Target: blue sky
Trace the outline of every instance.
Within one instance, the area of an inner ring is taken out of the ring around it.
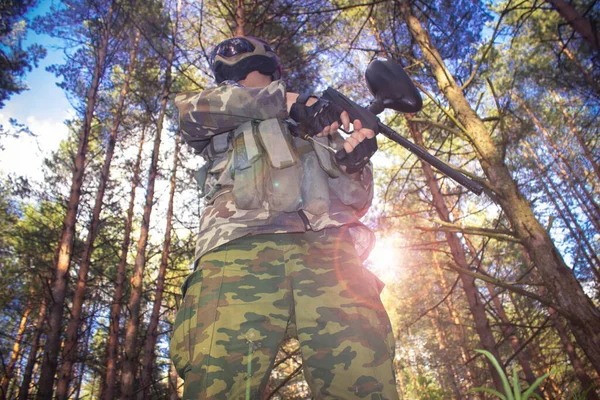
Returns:
[[[7,128],[9,118],[15,118],[21,123],[27,125],[36,136],[35,138],[24,136],[17,139],[6,138],[1,141],[5,150],[0,150],[0,172],[14,174],[25,175],[32,179],[42,180],[41,169],[43,157],[53,150],[57,149],[60,141],[66,137],[67,130],[64,124],[65,119],[72,117],[74,112],[62,90],[56,86],[57,78],[44,69],[48,66],[54,64],[61,64],[63,59],[63,51],[58,49],[62,41],[43,35],[36,35],[33,31],[28,31],[24,47],[36,43],[40,44],[46,48],[48,52],[47,56],[41,61],[39,67],[34,69],[25,76],[25,80],[29,89],[17,95],[13,95],[6,103],[5,107],[0,110],[0,123]],[[57,0],[41,0],[37,8],[28,13],[28,19],[46,13]]]

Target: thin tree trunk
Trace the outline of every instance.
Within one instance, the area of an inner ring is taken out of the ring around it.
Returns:
[[[131,185],[130,198],[124,232],[124,236],[120,251],[120,256],[115,287],[114,298],[111,308],[110,322],[109,327],[109,335],[107,347],[107,368],[106,377],[102,385],[102,391],[100,397],[105,400],[112,400],[116,398],[115,391],[117,384],[117,371],[119,333],[121,310],[121,303],[123,299],[125,288],[127,261],[127,257],[129,250],[135,203],[136,191],[140,178],[141,170],[141,162],[146,131],[145,126],[141,134],[140,143],[132,178]]]
[[[108,139],[104,163],[102,169],[98,188],[95,199],[92,218],[90,222],[87,236],[79,269],[78,278],[71,310],[71,317],[68,323],[66,337],[62,353],[63,364],[59,373],[59,378],[56,393],[56,397],[60,400],[67,400],[69,393],[69,385],[72,378],[72,370],[77,354],[78,331],[81,320],[81,315],[87,287],[88,274],[95,241],[98,233],[100,222],[100,216],[103,206],[103,201],[107,184],[110,178],[110,170],[116,144],[118,131],[123,118],[123,111],[125,107],[125,102],[129,89],[131,76],[133,72],[139,39],[139,33],[137,33],[130,54],[130,61],[123,85],[121,89],[117,107]]]
[[[128,308],[130,312],[130,318],[127,324],[121,390],[121,396],[125,399],[133,399],[134,393],[134,379],[138,364],[137,349],[137,338],[142,296],[143,273],[146,261],[146,249],[150,224],[150,219],[153,203],[155,182],[158,171],[158,162],[160,145],[164,119],[166,114],[168,98],[172,82],[171,71],[175,54],[175,43],[181,3],[178,3],[171,38],[171,47],[168,55],[161,104],[161,110],[157,122],[157,127],[148,179],[142,226],[138,243],[134,270],[131,280],[131,293]]]
[[[568,42],[562,42],[557,34],[553,34],[552,37],[556,42],[558,49],[551,49],[559,54],[565,54],[571,61],[579,70],[584,77],[586,82],[590,88],[592,88],[596,97],[600,96],[600,83],[593,77],[591,73],[591,69],[587,68],[582,64],[580,60],[576,59],[573,53],[569,50],[568,46]],[[554,91],[551,89],[547,89],[552,93],[554,94]],[[564,114],[564,109],[562,109],[562,110]]]
[[[567,22],[571,26],[573,30],[579,33],[593,49],[597,51],[600,50],[600,34],[590,21],[583,16],[569,3],[564,0],[546,0],[553,5],[558,12]]]
[[[467,351],[468,351],[466,343],[467,335],[460,317],[453,302],[452,297],[449,297],[446,302],[447,307],[452,318],[452,321],[456,328],[454,334],[454,338],[459,347],[462,362],[463,362],[466,372],[466,378],[465,387],[466,391],[473,387],[480,387],[481,385],[476,374],[472,369]],[[432,256],[435,270],[440,280],[444,294],[449,292],[450,287],[443,271],[441,267],[435,251]],[[432,232],[432,241],[435,236]],[[482,397],[480,392],[479,396]]]
[[[244,0],[237,0],[236,7],[235,20],[236,24],[235,33],[236,36],[244,36],[245,34],[245,13]]]
[[[487,319],[485,308],[479,297],[477,288],[475,284],[475,279],[459,272],[459,276],[475,323],[475,327],[483,349],[489,352],[502,364],[501,358],[498,350],[497,345]],[[441,220],[447,222],[451,222],[450,213],[430,165],[422,161],[422,168],[432,195],[432,202],[437,213]],[[466,255],[459,238],[457,234],[453,232],[444,232],[445,236],[451,251],[452,257],[455,263],[463,269],[469,270],[469,264],[466,259]],[[489,371],[492,377],[496,390],[503,394],[504,389],[501,377],[492,364],[488,360]],[[415,141],[418,145],[423,146],[423,141],[421,133],[410,120],[409,116],[408,121],[409,130]]]
[[[31,345],[23,375],[23,379],[20,388],[18,396],[19,400],[26,400],[28,397],[29,389],[32,379],[33,371],[37,356],[40,338],[42,333],[44,322],[46,320],[47,300],[45,295],[42,300],[34,328],[35,329],[31,340]]]
[[[178,375],[177,371],[172,361],[171,360],[169,371],[169,400],[180,400],[180,387],[179,383],[180,379]],[[177,308],[172,309],[172,318],[175,318],[177,312]],[[265,393],[269,393],[268,389]]]
[[[460,337],[456,339],[456,330],[454,330],[454,335],[458,344],[460,342],[459,347],[467,376],[466,385],[466,391],[474,384],[478,386],[475,376],[472,372],[469,363],[469,359],[467,355],[465,343],[466,334],[464,330],[451,298],[449,298],[446,303],[456,328],[460,330]],[[383,56],[387,58],[391,58],[383,40],[374,18],[370,15],[369,19],[380,51]],[[434,264],[442,285],[444,293],[448,293],[449,287],[446,278],[438,262],[436,252],[433,253]],[[453,389],[458,398],[462,398],[458,382],[456,378],[457,374],[453,364],[451,367]],[[436,325],[436,335],[439,329]],[[440,347],[442,342],[439,337]]]
[[[149,389],[152,384],[153,368],[155,357],[155,350],[158,334],[158,326],[164,290],[166,273],[168,266],[174,205],[174,198],[176,187],[176,179],[177,169],[179,161],[180,142],[180,134],[176,133],[176,142],[172,168],[166,226],[165,234],[158,277],[157,278],[155,299],[149,325],[146,334],[146,340],[144,348],[144,357],[142,365],[142,369],[141,380],[144,391],[144,398],[149,398]]]
[[[486,286],[491,296],[498,315],[505,326],[504,330],[504,334],[514,351],[518,353],[517,358],[525,376],[526,381],[530,386],[535,382],[536,377],[531,366],[530,361],[525,352],[521,350],[521,342],[507,315],[492,283],[486,282]]]
[[[570,326],[578,342],[596,369],[600,372],[600,312],[584,292],[580,284],[562,258],[544,227],[539,223],[527,199],[522,195],[504,162],[504,154],[493,141],[484,123],[470,106],[459,87],[446,67],[438,51],[432,44],[427,33],[411,12],[408,2],[403,0],[400,5],[410,32],[422,50],[423,55],[432,71],[439,86],[455,113],[457,121],[475,149],[480,163],[488,178],[489,185],[496,194],[499,204],[507,216],[512,227],[538,269],[547,287],[560,308],[564,310]]]
[[[541,367],[536,375],[541,376],[552,371],[552,364],[545,361],[542,350],[543,347],[538,334],[540,328],[535,328],[537,324],[529,317],[530,313],[523,313],[522,308],[517,301],[517,293],[508,290],[507,294],[512,304],[515,315],[515,319],[522,322],[525,326],[525,334],[529,336],[528,342],[530,343],[531,352],[529,353],[533,356],[535,364]],[[546,395],[551,399],[559,398],[564,391],[556,381],[551,373],[545,385]],[[532,264],[527,253],[523,253],[528,264]],[[542,285],[540,288],[540,294],[545,297],[545,290]],[[535,269],[531,273],[533,277],[537,276]],[[527,299],[523,297],[521,299]]]
[[[596,228],[597,231],[600,231],[600,207],[581,181],[579,177],[580,173],[573,170],[570,163],[562,153],[561,149],[554,142],[549,132],[544,127],[541,122],[529,108],[525,102],[514,92],[513,96],[524,109],[548,144],[554,151],[554,166],[558,168],[560,175],[566,183],[570,186],[572,191],[578,199],[580,207],[588,212],[585,213]],[[583,192],[584,200],[579,191]],[[580,170],[585,171],[582,165]]]
[[[597,255],[576,218],[565,200],[561,190],[558,189],[552,180],[543,176],[543,174],[539,174],[539,178],[544,192],[553,205],[573,237],[583,246],[583,254],[587,261],[591,270],[596,276],[600,281],[600,260]],[[539,166],[540,160],[527,141],[523,141],[523,146]],[[557,201],[557,199],[562,204],[561,208]]]
[[[596,161],[593,156],[591,151],[584,138],[582,134],[573,121],[571,116],[567,113],[566,108],[563,101],[555,91],[549,90],[558,104],[558,107],[561,111],[566,120],[570,130],[573,135],[577,140],[582,150],[585,157],[590,164],[595,174],[596,178],[594,183],[594,187],[597,187],[600,180],[600,165]],[[600,90],[598,90],[599,95],[600,94]]]
[[[94,302],[92,309],[91,314],[89,315],[85,329],[86,333],[85,338],[83,345],[85,349],[89,349],[89,343],[92,336],[93,324],[89,322],[95,320],[97,311],[98,304]],[[67,397],[70,399],[74,397],[77,400],[79,400],[82,386],[83,386],[83,380],[85,372],[86,363],[86,359],[83,358],[80,365],[79,374],[77,378],[77,382],[76,386],[75,395]],[[94,398],[91,395],[90,398]]]
[[[169,370],[169,400],[180,400],[180,398],[178,390],[179,385],[178,384],[178,380],[179,378],[176,370],[174,365],[171,363]]]
[[[592,388],[587,393],[586,400],[597,400],[599,399],[594,388],[594,382],[585,370],[583,363],[575,351],[575,348],[557,312],[553,309],[549,308],[550,317],[559,336],[562,345],[568,357],[577,377],[581,384],[584,392],[590,388]]]
[[[4,374],[0,383],[0,398],[8,398],[7,395],[8,387],[10,382],[13,378],[15,366],[18,358],[21,347],[21,343],[25,332],[28,317],[32,310],[30,304],[28,304],[21,318],[17,331],[11,354],[8,362],[4,369]]]
[[[511,323],[495,288],[491,283],[486,281],[486,287],[489,293],[497,313],[505,327],[503,332],[515,352],[518,352],[516,356],[522,368],[527,383],[531,385],[535,382],[536,378],[530,363],[530,356],[526,354],[525,349],[521,348],[520,340],[515,329]],[[467,246],[473,258],[477,258],[479,253],[469,238],[465,238]],[[541,392],[535,391],[540,395],[541,395]]]
[[[448,347],[446,342],[447,340],[444,331],[442,330],[438,321],[439,315],[438,311],[434,309],[434,315],[431,316],[431,321],[434,328],[439,349],[439,358],[443,360],[448,360]],[[459,388],[454,372],[453,363],[448,364],[444,363],[444,373],[449,384],[452,388],[456,399],[461,399],[464,397]],[[444,381],[440,386],[443,388],[447,386]]]
[[[85,116],[80,133],[77,153],[74,160],[74,168],[70,192],[62,235],[60,240],[57,260],[55,269],[54,283],[52,289],[52,303],[50,308],[49,323],[49,330],[46,341],[39,384],[38,399],[51,399],[53,390],[54,378],[56,372],[58,355],[61,344],[61,335],[64,306],[68,283],[68,271],[71,261],[77,213],[81,192],[86,157],[94,110],[97,99],[99,85],[104,72],[110,32],[106,26],[99,44],[91,85],[88,93]],[[106,21],[111,21],[113,9],[111,5]]]
[[[409,398],[421,398],[420,393],[421,389],[418,378],[415,374],[411,360],[411,357],[404,358],[405,367],[408,372],[409,377],[412,384],[412,389],[413,387],[412,393],[409,393]],[[408,331],[408,336],[411,337],[410,331],[410,327]],[[398,335],[399,340],[402,341],[402,336]]]

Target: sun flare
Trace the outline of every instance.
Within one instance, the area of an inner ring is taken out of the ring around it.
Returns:
[[[377,242],[368,259],[367,260],[367,264],[370,270],[374,272],[382,281],[387,282],[398,279],[401,272],[404,259],[402,252],[399,245],[402,241],[400,235],[395,234],[393,235],[388,235],[377,238]]]

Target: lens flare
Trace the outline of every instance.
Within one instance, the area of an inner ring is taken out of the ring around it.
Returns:
[[[399,235],[389,235],[387,236],[378,237],[377,242],[366,263],[367,267],[379,277],[385,283],[398,279],[400,273],[404,258],[399,247],[399,243],[401,243],[401,239]]]

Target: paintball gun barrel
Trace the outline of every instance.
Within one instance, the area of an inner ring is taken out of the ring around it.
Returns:
[[[360,120],[364,126],[391,139],[472,192],[478,195],[482,193],[483,189],[482,185],[466,176],[455,168],[430,154],[423,148],[411,142],[380,121],[377,115],[386,108],[406,113],[416,113],[422,108],[422,101],[418,91],[402,67],[397,63],[391,60],[374,60],[369,66],[365,74],[369,90],[375,97],[375,101],[367,108],[362,107],[334,89],[330,87],[325,90],[322,97],[327,100],[338,105],[348,112],[351,121]],[[345,149],[340,149],[336,155],[336,159],[340,160],[346,157]]]

